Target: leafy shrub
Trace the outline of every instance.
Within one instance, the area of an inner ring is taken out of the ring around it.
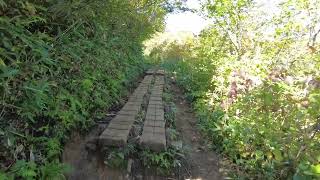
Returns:
[[[4,175],[3,179],[16,179],[20,178],[29,180],[36,179],[65,179],[64,173],[70,171],[70,168],[67,166],[58,162],[55,162],[47,163],[41,166],[39,166],[34,162],[27,162],[24,160],[20,160],[15,163],[15,164],[10,170],[8,174],[8,176]]]
[[[131,1],[127,0],[103,1],[99,0],[87,1],[80,0],[70,1],[51,0],[45,1],[27,0],[0,0],[0,90],[1,94],[0,123],[0,167],[5,170],[16,162],[16,166],[24,171],[19,171],[16,167],[14,173],[23,178],[39,178],[40,171],[35,170],[39,164],[46,164],[51,167],[50,163],[58,159],[62,151],[62,145],[71,130],[76,128],[84,130],[91,126],[95,118],[102,117],[106,109],[117,103],[124,94],[127,87],[134,85],[134,81],[143,71],[145,67],[141,42],[157,29],[161,29],[164,16],[166,12],[160,1],[151,7],[146,1]],[[42,169],[43,174],[51,174],[46,169]],[[59,165],[52,172],[60,171]]]
[[[287,100],[292,95],[288,93],[289,88],[280,83],[266,83],[264,86],[251,92],[242,98],[232,106],[224,123],[219,123],[217,127],[221,127],[219,131],[223,131],[221,135],[223,150],[234,160],[245,169],[253,170],[257,174],[264,172],[264,176],[272,178],[284,176],[283,178],[289,175],[293,176],[298,166],[307,162],[311,164],[317,164],[319,153],[319,147],[318,138],[314,136],[315,131],[314,126],[317,120],[313,113],[309,113],[315,109],[309,108],[299,107],[299,104]],[[317,172],[310,169],[308,175],[312,175],[316,176]]]
[[[302,88],[304,85],[297,81],[296,84],[289,84],[284,81],[275,81],[268,79],[263,80],[261,84],[249,90],[239,90],[243,80],[230,77],[232,66],[239,67],[243,67],[242,63],[230,65],[229,62],[215,69],[220,73],[212,72],[206,74],[196,69],[202,67],[193,59],[176,61],[168,60],[163,62],[163,66],[168,68],[176,78],[177,82],[185,91],[186,95],[193,104],[199,118],[199,127],[202,131],[212,143],[212,147],[224,154],[235,164],[240,168],[243,173],[230,175],[235,177],[240,176],[270,179],[292,177],[298,178],[309,177],[310,179],[319,177],[318,167],[319,161],[319,138],[318,131],[319,117],[318,113],[319,109],[318,90],[311,88],[306,96],[301,96]],[[239,88],[236,99],[230,96],[232,82],[236,82]]]
[[[284,179],[288,178],[301,179],[319,179],[319,146],[319,84],[320,51],[313,49],[319,46],[318,40],[309,37],[317,37],[319,23],[319,4],[314,1],[285,1],[279,5],[279,14],[274,13],[272,19],[256,18],[258,16],[264,17],[264,9],[253,1],[241,0],[236,1],[222,0],[204,2],[202,9],[208,18],[215,22],[211,26],[201,32],[199,36],[189,37],[172,37],[165,33],[159,34],[147,42],[146,54],[150,60],[155,59],[155,63],[160,63],[172,75],[183,90],[195,109],[199,118],[199,127],[215,149],[224,154],[230,166],[235,166],[239,171],[231,171],[229,175],[235,178],[272,179]],[[270,38],[269,34],[264,32],[271,26],[277,28]],[[307,18],[311,23],[307,25],[303,23]],[[305,43],[310,45],[305,49]],[[299,17],[295,14],[304,14]]]
[[[107,165],[114,168],[124,168],[128,165],[127,164],[128,157],[137,152],[137,150],[135,144],[127,144],[127,145],[121,148],[110,148],[106,153],[106,158],[104,162]]]
[[[143,150],[139,157],[142,161],[144,166],[147,167],[156,167],[157,171],[161,173],[162,174],[167,174],[172,173],[173,169],[181,167],[181,158],[184,158],[184,154],[179,149],[171,148],[166,149],[168,150],[159,153],[150,151],[151,150]]]

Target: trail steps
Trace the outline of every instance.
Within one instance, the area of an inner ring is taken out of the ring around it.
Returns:
[[[146,75],[142,81],[133,93],[129,98],[127,102],[123,107],[111,121],[107,127],[99,137],[99,144],[102,146],[118,146],[116,147],[124,146],[127,144],[131,129],[140,111],[142,111],[142,106],[145,100],[147,100],[147,110],[143,127],[142,135],[140,141],[141,147],[148,148],[154,151],[161,151],[166,149],[165,121],[164,118],[164,108],[162,99],[164,84],[165,84],[164,77],[165,72],[162,70],[157,70],[151,69],[146,72]],[[152,91],[149,97],[149,91]],[[154,84],[151,83],[154,81]]]

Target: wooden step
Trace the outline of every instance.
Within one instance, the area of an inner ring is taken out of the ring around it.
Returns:
[[[148,75],[155,75],[164,76],[165,75],[165,71],[161,69],[150,69],[148,70],[147,70],[145,74]]]
[[[107,127],[100,136],[99,139],[99,144],[102,146],[124,146],[127,142],[129,135],[131,129],[135,121],[136,117],[141,109],[141,105],[143,104],[144,98],[146,95],[153,79],[153,76],[149,75],[147,76],[145,76],[145,77],[139,85],[131,96],[130,96],[128,101],[111,121]]]
[[[146,116],[143,129],[141,140],[141,145],[146,148],[148,148],[154,151],[158,152],[162,151],[166,149],[166,139],[165,128],[164,109],[162,97],[164,85],[164,80],[163,76],[156,76],[154,85],[151,90],[151,94],[149,100]]]

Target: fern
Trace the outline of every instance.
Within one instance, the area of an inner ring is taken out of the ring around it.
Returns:
[[[99,117],[103,112],[121,99],[125,92],[126,87],[131,86],[138,76],[143,72],[144,62],[142,51],[142,41],[149,37],[156,29],[156,23],[162,24],[164,21],[150,22],[148,16],[152,13],[159,12],[159,20],[163,20],[163,10],[160,5],[162,0],[156,2],[154,7],[145,6],[145,1],[141,0],[137,1],[123,0],[108,1],[94,0],[89,1],[79,0],[72,1],[60,0],[41,1],[29,0],[4,1],[0,0],[0,81],[1,101],[0,118],[6,120],[3,129],[10,127],[23,136],[16,136],[16,142],[25,146],[22,153],[29,154],[28,149],[34,149],[36,167],[49,166],[41,171],[35,169],[34,163],[28,162],[28,158],[17,162],[10,172],[20,178],[39,178],[41,173],[49,174],[50,169],[57,174],[63,168],[55,164],[49,164],[58,159],[63,149],[61,142],[65,140],[71,130],[75,129],[84,130],[94,123],[93,119]],[[0,163],[11,161],[10,157],[16,156],[14,151],[0,149],[0,153],[9,154]],[[146,10],[145,14],[138,13],[136,9],[142,7]],[[21,171],[16,167],[22,167]]]
[[[0,179],[3,180],[9,180],[14,179],[12,177],[10,178],[4,173],[0,171]]]
[[[46,148],[47,156],[48,159],[53,159],[57,158],[61,154],[62,150],[60,142],[56,139],[52,138],[54,139],[49,139],[46,144]]]
[[[11,169],[10,173],[13,174],[15,178],[22,178],[27,180],[31,180],[35,179],[38,173],[37,167],[35,163],[33,162],[27,162],[24,160],[20,160],[15,163],[15,164]]]
[[[41,174],[41,178],[39,179],[46,180],[58,180],[60,179],[63,180],[67,178],[64,175],[65,173],[70,172],[71,168],[69,166],[62,164],[54,162],[50,162],[52,163],[47,163],[40,168]]]

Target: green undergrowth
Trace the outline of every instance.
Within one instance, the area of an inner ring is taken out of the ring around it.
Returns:
[[[180,167],[182,166],[182,162],[181,162],[184,157],[184,154],[183,154],[181,149],[178,149],[173,147],[169,147],[166,151],[160,152],[153,152],[150,150],[143,150],[140,155],[139,159],[142,160],[143,166],[146,168],[150,168],[155,169],[158,174],[163,175],[168,175],[175,174]]]
[[[106,155],[104,163],[110,167],[114,168],[125,169],[127,166],[128,162],[128,158],[133,156],[133,155],[137,153],[137,148],[135,144],[130,144],[130,143],[125,146],[120,148],[116,147],[112,148],[108,148],[108,149],[105,153]]]
[[[145,1],[131,1],[127,0],[103,1],[98,0],[88,1],[79,0],[71,1],[49,0],[44,1],[28,0],[0,0],[0,152],[0,179],[47,179],[61,177],[68,168],[60,163],[60,157],[67,138],[74,129],[84,131],[93,125],[95,119],[103,118],[107,109],[118,103],[139,76],[145,70],[145,65],[141,43],[145,39],[157,29],[161,29],[165,10],[159,5],[162,1],[155,3],[155,7],[147,6]],[[153,19],[148,18],[152,15],[155,15]]]
[[[232,40],[226,38],[229,34],[218,26],[214,25],[204,30],[198,36],[179,34],[185,38],[171,36],[165,33],[157,35],[147,43],[147,51],[149,60],[162,66],[168,74],[184,92],[186,99],[190,102],[198,117],[198,127],[206,138],[208,146],[221,154],[221,167],[224,171],[225,176],[232,179],[320,179],[320,123],[319,119],[320,101],[319,80],[320,50],[313,53],[294,47],[300,47],[305,42],[293,40],[289,42],[282,39],[275,33],[274,40],[267,41],[249,42],[246,38],[242,39],[244,47],[242,54],[238,56]],[[211,2],[218,6],[229,6],[233,3],[214,3],[219,1]],[[285,32],[290,33],[292,29],[286,29]],[[295,5],[300,7],[297,1]]]
[[[162,175],[170,175],[176,173],[177,169],[181,168],[182,164],[182,160],[185,156],[184,155],[183,150],[175,147],[168,147],[167,150],[160,152],[155,152],[151,150],[147,149],[141,149],[138,145],[134,144],[128,144],[124,147],[118,148],[110,148],[104,153],[106,154],[104,163],[112,168],[122,169],[126,169],[128,164],[128,159],[132,159],[140,161],[145,169],[152,169],[156,170],[157,174]]]
[[[192,76],[203,76],[202,72],[191,76],[185,74],[190,70],[182,70],[180,66],[185,66],[187,65],[178,63],[177,69],[173,70],[171,75],[175,77],[179,85],[185,90],[185,94],[189,99],[199,118],[198,127],[205,136],[212,149],[222,154],[224,158],[223,166],[228,177],[238,179],[255,177],[259,179],[284,179],[291,176],[295,179],[318,179],[320,176],[319,136],[317,135],[318,127],[315,123],[319,118],[318,114],[319,108],[319,90],[312,90],[305,101],[308,101],[308,107],[303,107],[300,103],[294,96],[296,89],[283,82],[276,82],[266,81],[260,86],[238,97],[237,101],[229,105],[228,109],[223,109],[218,100],[216,105],[209,105],[210,99],[205,95],[205,91],[202,90],[203,86],[198,86],[199,83],[206,83],[206,81],[199,82],[196,80],[192,88],[188,89],[193,78],[200,78]],[[171,62],[170,64],[165,67],[172,67]]]

